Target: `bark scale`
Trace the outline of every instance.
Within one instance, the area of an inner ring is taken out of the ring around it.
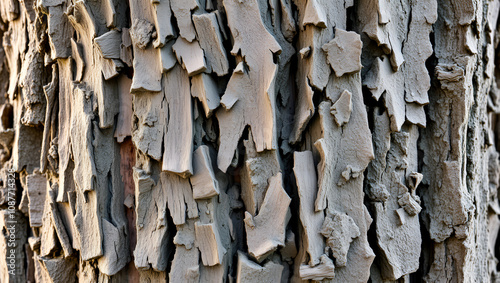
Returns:
[[[499,219],[500,151],[500,101],[497,64],[499,0],[406,0],[398,1],[376,0],[150,0],[4,0],[0,2],[0,83],[0,266],[0,282],[422,282],[495,282],[500,279],[497,267]]]

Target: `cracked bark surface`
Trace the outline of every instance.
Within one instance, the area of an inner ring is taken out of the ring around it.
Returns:
[[[500,0],[340,0],[0,0],[0,250],[0,282],[251,282],[500,282],[500,240],[497,236],[500,230],[500,80],[500,22]]]

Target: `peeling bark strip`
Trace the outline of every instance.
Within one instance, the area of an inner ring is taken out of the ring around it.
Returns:
[[[0,2],[0,168],[0,282],[214,282],[260,283],[283,282],[500,282],[498,263],[500,216],[500,88],[498,61],[500,0],[347,0],[343,1],[321,0],[5,0]]]

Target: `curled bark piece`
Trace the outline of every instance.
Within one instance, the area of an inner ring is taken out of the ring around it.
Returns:
[[[310,55],[311,49],[310,47],[305,47],[303,48],[302,48],[299,52],[301,56],[302,59],[306,58]]]
[[[244,141],[245,149],[245,158],[241,175],[241,197],[248,212],[254,217],[260,209],[262,204],[271,178],[280,172],[280,165],[277,152],[275,151],[271,151],[257,152],[253,138],[252,130],[249,130],[249,139]]]
[[[131,18],[134,21],[130,30],[129,29],[132,44],[138,48],[133,48],[133,59],[134,75],[131,88],[131,93],[145,91],[158,92],[162,90],[161,80],[162,76],[162,69],[160,57],[160,50],[148,44],[150,42],[154,27],[151,23],[154,22],[153,7],[150,3],[143,7],[144,1],[140,0],[132,0],[130,3]]]
[[[109,80],[118,76],[119,75],[119,71],[122,69],[123,65],[120,60],[112,59],[108,59],[102,58],[102,74],[105,80]]]
[[[353,73],[361,70],[361,55],[362,43],[359,35],[354,32],[350,32],[337,28],[335,31],[335,38],[329,42],[322,46],[323,51],[327,53],[327,58],[330,65],[335,72],[336,76],[339,77],[347,73]]]
[[[245,72],[245,68],[244,64],[245,65],[243,61],[239,62],[234,70],[235,73],[243,74]],[[227,109],[231,108],[229,107],[230,108],[225,108]]]
[[[214,79],[209,75],[202,73],[191,78],[191,93],[193,97],[197,97],[202,103],[206,118],[209,118],[213,112],[220,104],[219,90]]]
[[[197,32],[199,42],[204,52],[208,64],[215,73],[219,76],[223,76],[227,74],[229,69],[229,64],[224,46],[223,47],[222,37],[219,30],[219,26],[216,17],[215,13],[206,13],[208,14],[193,15],[193,22]]]
[[[324,11],[317,2],[319,1],[317,0],[312,0],[307,2],[304,15],[302,22],[303,27],[304,26],[308,24],[312,24],[316,26],[321,28],[325,28],[327,22],[326,15]]]
[[[193,195],[194,199],[198,199],[209,198],[213,197],[219,194],[219,183],[215,176],[209,149],[206,145],[202,145],[194,152],[193,157],[193,167],[194,173],[190,180],[193,190]]]
[[[421,208],[419,202],[418,202],[407,192],[398,197],[398,203],[410,216],[414,216],[421,212]]]
[[[163,47],[170,38],[174,36],[174,31],[171,22],[172,11],[171,10],[171,0],[163,0],[157,2],[153,4],[154,8],[154,14],[155,24],[157,32],[157,37],[153,43],[154,48],[159,48]]]
[[[176,67],[164,75],[163,79],[164,93],[166,104],[163,109],[168,107],[168,111],[166,115],[169,119],[164,126],[164,147],[162,165],[162,170],[172,172],[178,174],[184,178],[191,176],[193,172],[192,163],[193,141],[193,110],[188,75],[177,63]]]
[[[415,172],[413,172],[409,174],[407,179],[408,185],[411,191],[410,192],[412,196],[415,196],[416,190],[418,186],[421,182],[423,180],[423,176],[421,173]]]
[[[96,43],[103,57],[107,59],[120,59],[120,47],[122,43],[122,36],[120,31],[112,30],[94,39],[95,43]]]
[[[238,98],[233,96],[223,96],[221,100],[220,99],[220,103],[226,110],[230,110],[238,100]],[[235,72],[236,72],[243,73],[242,69],[239,69],[238,68],[239,66],[243,66],[239,64],[235,70]],[[241,72],[239,71],[241,70]]]
[[[270,184],[258,215],[254,217],[247,211],[245,214],[245,228],[247,235],[247,241],[249,253],[256,259],[261,262],[272,252],[279,246],[283,246],[285,239],[285,230],[289,215],[289,206],[291,199],[283,189],[281,178],[281,172],[270,179]]]
[[[195,75],[205,71],[210,72],[209,66],[206,63],[203,50],[199,45],[198,41],[194,41],[190,42],[179,36],[172,48],[176,55],[178,61],[188,73],[189,77]]]
[[[210,199],[197,200],[200,220],[198,222],[199,228],[205,229],[196,232],[196,238],[195,243],[202,254],[203,264],[200,264],[200,281],[213,282],[222,282],[224,277],[225,271],[228,267],[230,263],[231,245],[230,227],[226,223],[230,223],[229,212],[230,214],[229,198],[222,189],[219,195]],[[202,243],[209,243],[212,250],[207,250],[207,246],[201,247]],[[212,264],[214,266],[208,266]]]
[[[218,230],[215,224],[200,224],[195,222],[195,228],[197,245],[200,250],[202,260],[204,265],[209,266],[213,266],[218,264],[222,264],[222,260],[226,250],[222,245]]]
[[[311,150],[303,152],[294,152],[294,172],[297,183],[300,201],[300,221],[304,231],[304,240],[309,258],[309,264],[311,267],[315,266],[319,263],[324,251],[325,244],[323,239],[318,231],[320,231],[324,221],[324,212],[315,212],[314,206],[315,198],[317,194],[317,180],[313,157]],[[306,279],[301,276],[301,278]]]
[[[198,4],[196,0],[170,0],[170,6],[179,26],[180,34],[181,37],[189,42],[193,42],[196,37],[196,33],[193,24],[191,15],[191,11],[198,8]]]
[[[441,64],[437,66],[436,66],[435,70],[437,75],[438,80],[445,84],[461,81],[464,77],[465,72],[463,68],[455,64]]]

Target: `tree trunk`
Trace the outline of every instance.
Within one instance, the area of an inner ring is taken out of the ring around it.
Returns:
[[[497,84],[498,21],[500,0],[334,0],[1,0],[0,5],[0,30],[3,48],[0,52],[0,223],[0,282],[328,282],[498,282],[497,261],[500,205],[497,196],[500,179],[500,94]]]

